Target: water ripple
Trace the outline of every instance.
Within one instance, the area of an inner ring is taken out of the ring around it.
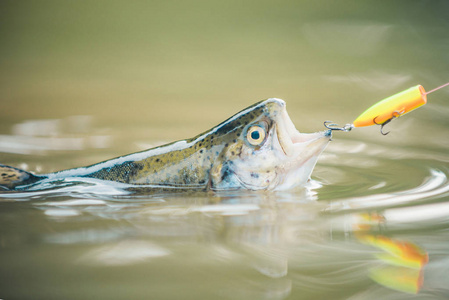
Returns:
[[[333,200],[330,210],[334,212],[351,209],[351,210],[373,208],[384,208],[398,206],[407,204],[409,205],[415,201],[429,199],[437,199],[449,195],[449,188],[447,176],[443,171],[435,169],[430,169],[430,175],[423,182],[422,184],[414,188],[402,191],[391,193],[381,193],[367,196],[347,198],[348,199]]]

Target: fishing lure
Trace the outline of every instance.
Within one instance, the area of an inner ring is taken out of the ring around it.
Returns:
[[[355,127],[362,127],[376,125],[381,125],[381,133],[385,135],[389,134],[383,132],[383,127],[394,119],[399,117],[427,103],[427,95],[444,87],[449,85],[449,82],[428,92],[420,85],[415,86],[391,96],[380,101],[369,108],[356,118],[352,124],[346,124],[345,126],[341,127],[329,121],[324,122],[325,127],[332,130],[338,130],[347,132],[351,130]]]

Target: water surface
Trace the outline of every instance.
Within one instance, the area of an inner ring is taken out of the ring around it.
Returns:
[[[385,126],[390,135],[382,136],[377,128],[360,128],[349,133],[337,132],[319,161],[308,186],[287,192],[174,193],[157,195],[131,194],[111,184],[91,182],[38,192],[0,194],[0,299],[411,299],[447,299],[449,295],[449,188],[448,89],[428,96],[429,104]],[[307,132],[322,130],[324,119],[346,124],[374,102],[419,83],[429,90],[448,81],[449,39],[446,1],[342,2],[246,2],[112,2],[46,2],[2,2],[0,12],[0,162],[38,172],[50,172],[89,164],[198,134],[258,100],[275,96],[286,100],[289,114],[299,130]]]

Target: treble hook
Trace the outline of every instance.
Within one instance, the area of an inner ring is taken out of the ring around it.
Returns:
[[[394,119],[399,117],[400,116],[405,112],[401,111],[403,112],[394,111],[391,118],[382,123],[377,123],[376,120],[377,116],[373,119],[373,123],[377,125],[380,125],[381,127],[380,131],[383,136],[384,134],[384,136],[390,133],[390,131],[385,133],[383,131],[383,127],[389,123]]]
[[[394,117],[387,120],[383,123],[378,123],[375,121],[378,116],[376,116],[373,120],[373,121],[376,125],[380,125],[381,126],[380,131],[381,134],[384,135],[384,136],[389,134],[390,132],[391,131],[384,133],[383,131],[383,127],[394,119]]]
[[[338,127],[337,128],[338,124],[336,124],[331,121],[326,121],[325,120],[324,125],[327,129],[334,130],[342,131],[347,132],[351,131],[354,126],[352,125],[354,124],[346,124],[346,125],[342,127]],[[330,123],[332,124],[329,124]]]

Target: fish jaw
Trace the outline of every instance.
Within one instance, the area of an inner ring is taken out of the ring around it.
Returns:
[[[213,185],[213,189],[230,189],[228,188],[255,190],[286,190],[303,185],[308,181],[319,156],[328,144],[331,138],[331,130],[307,134],[300,133],[295,127],[287,113],[285,101],[278,99],[272,98],[265,101],[264,118],[269,119],[272,125],[268,132],[265,143],[258,149],[252,148],[242,141],[240,150],[234,151],[229,147],[225,149],[226,153],[225,157],[227,162],[224,169],[221,164],[218,172],[211,172]],[[255,126],[250,123],[248,126]],[[236,155],[232,155],[235,151]]]
[[[276,134],[280,145],[283,151],[284,156],[281,163],[277,167],[277,184],[273,190],[286,190],[307,183],[320,155],[331,140],[332,134],[331,130],[322,131],[314,133],[300,133],[295,127],[285,108],[280,112],[276,125]]]

